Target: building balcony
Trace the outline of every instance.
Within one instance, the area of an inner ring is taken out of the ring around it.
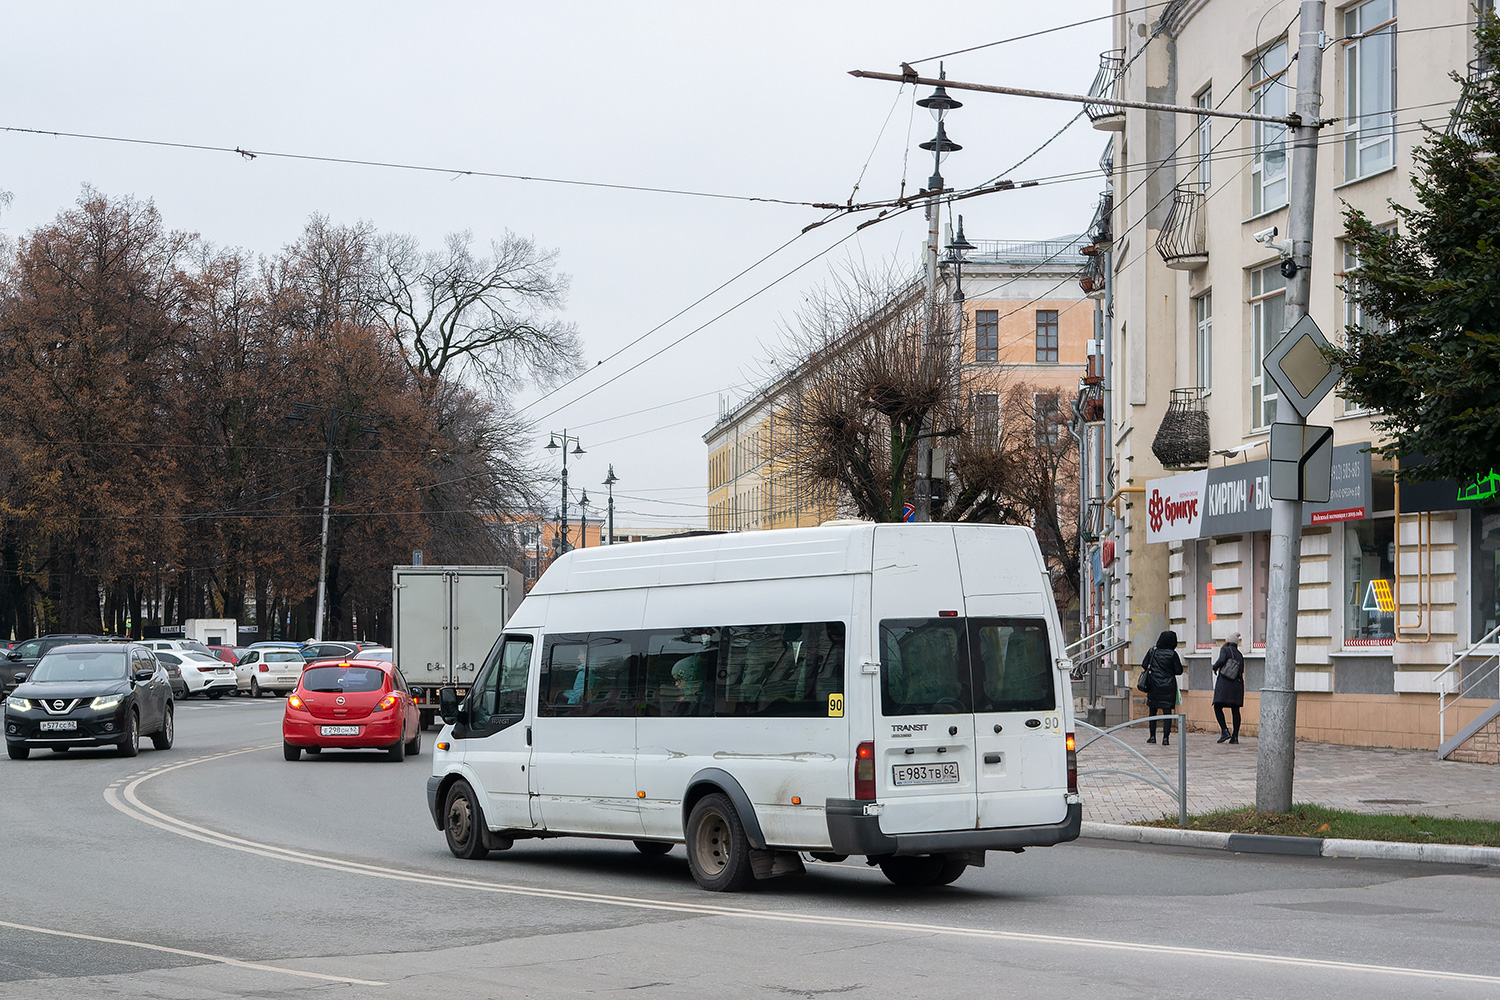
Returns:
[[[1459,128],[1461,119],[1472,102],[1474,93],[1478,86],[1494,75],[1496,68],[1483,59],[1475,59],[1468,62],[1467,75],[1463,81],[1459,99],[1453,110],[1445,132],[1450,135],[1456,134],[1472,144],[1473,138]]]
[[[1156,248],[1168,268],[1192,270],[1205,266],[1208,261],[1204,221],[1205,194],[1198,184],[1179,185],[1174,189],[1172,205],[1156,241]]]
[[[1209,418],[1204,406],[1202,389],[1198,386],[1172,389],[1168,409],[1151,445],[1152,452],[1165,468],[1206,467],[1210,453]]]
[[[1088,93],[1090,98],[1118,98],[1118,84],[1124,70],[1124,49],[1101,52],[1099,69]],[[1125,110],[1115,105],[1085,104],[1085,110],[1094,128],[1109,131],[1122,131],[1125,126]]]

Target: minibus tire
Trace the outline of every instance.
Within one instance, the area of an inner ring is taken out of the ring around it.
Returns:
[[[444,833],[451,853],[460,858],[468,860],[479,860],[488,856],[488,849],[485,845],[483,833],[485,822],[482,809],[472,788],[466,781],[458,780],[450,789],[445,800],[444,817]]]
[[[935,886],[949,885],[961,877],[968,867],[968,862],[960,860],[949,860],[945,859],[938,875],[931,884]]]
[[[632,843],[640,853],[647,856],[660,856],[669,853],[673,845],[669,843],[654,841],[636,840]]]
[[[689,816],[685,839],[690,869],[695,880],[704,890],[722,892],[742,891],[754,882],[749,842],[738,814],[727,795],[717,792],[706,795],[695,804]]]

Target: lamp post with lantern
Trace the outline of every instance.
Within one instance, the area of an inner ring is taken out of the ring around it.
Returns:
[[[559,555],[572,549],[568,539],[568,455],[580,456],[586,454],[576,436],[570,436],[565,429],[560,433],[551,432],[549,444],[544,448],[549,451],[561,451],[562,459],[561,482],[560,535],[557,551]],[[567,446],[570,442],[574,445],[571,454]]]

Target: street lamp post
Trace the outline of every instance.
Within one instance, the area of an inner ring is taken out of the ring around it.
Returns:
[[[614,506],[612,492],[613,486],[618,480],[613,471],[612,462],[608,468],[608,474],[603,483],[608,490],[607,512],[608,510],[607,525],[608,539],[606,543],[610,545],[614,544]]]
[[[571,454],[580,456],[587,453],[582,449],[578,437],[569,435],[565,429],[560,433],[552,432],[546,450],[553,451],[561,450],[562,458],[560,524],[561,543],[558,549],[559,554],[569,551],[571,546],[568,540],[568,474],[567,461],[570,453],[567,446],[570,440],[574,446]]]
[[[582,512],[581,517],[581,535],[580,548],[586,548],[587,543],[587,525],[589,501],[588,495],[586,489],[582,493],[579,503]]]
[[[338,425],[343,421],[357,417],[361,422],[361,433],[374,431],[374,416],[324,405],[293,402],[293,412],[285,417],[288,421],[304,422],[306,411],[320,411],[330,414],[327,429],[325,456],[325,488],[322,508],[319,577],[318,579],[313,639],[320,642],[323,638],[326,601],[327,563],[330,520],[332,461]]]
[[[936,335],[934,314],[937,280],[940,207],[940,194],[945,186],[939,167],[949,153],[961,150],[962,146],[947,137],[944,121],[947,112],[961,107],[962,103],[949,95],[940,83],[931,95],[917,101],[918,106],[927,108],[937,122],[937,133],[932,140],[919,144],[919,148],[932,152],[934,159],[933,173],[928,182],[928,197],[926,207],[928,230],[925,259],[925,268],[927,308],[922,345],[924,366],[929,361]],[[934,428],[931,414],[924,418],[918,441],[916,488],[914,520],[929,521],[931,517],[932,439]],[[945,79],[945,73],[940,62],[940,80]]]

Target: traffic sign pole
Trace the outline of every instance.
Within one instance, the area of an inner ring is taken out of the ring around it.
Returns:
[[[1263,812],[1289,812],[1291,808],[1295,746],[1296,712],[1295,669],[1302,506],[1301,501],[1273,500],[1268,576],[1266,656],[1260,699],[1256,792],[1256,810]],[[1295,271],[1287,282],[1287,317],[1292,327],[1310,312],[1310,268],[1316,182],[1318,125],[1321,115],[1322,50],[1319,41],[1325,23],[1324,0],[1303,0],[1300,7],[1296,105],[1301,124],[1292,129],[1293,145],[1289,193],[1289,234]],[[1278,413],[1283,422],[1305,425],[1306,417],[1294,407],[1288,406],[1290,420]]]

